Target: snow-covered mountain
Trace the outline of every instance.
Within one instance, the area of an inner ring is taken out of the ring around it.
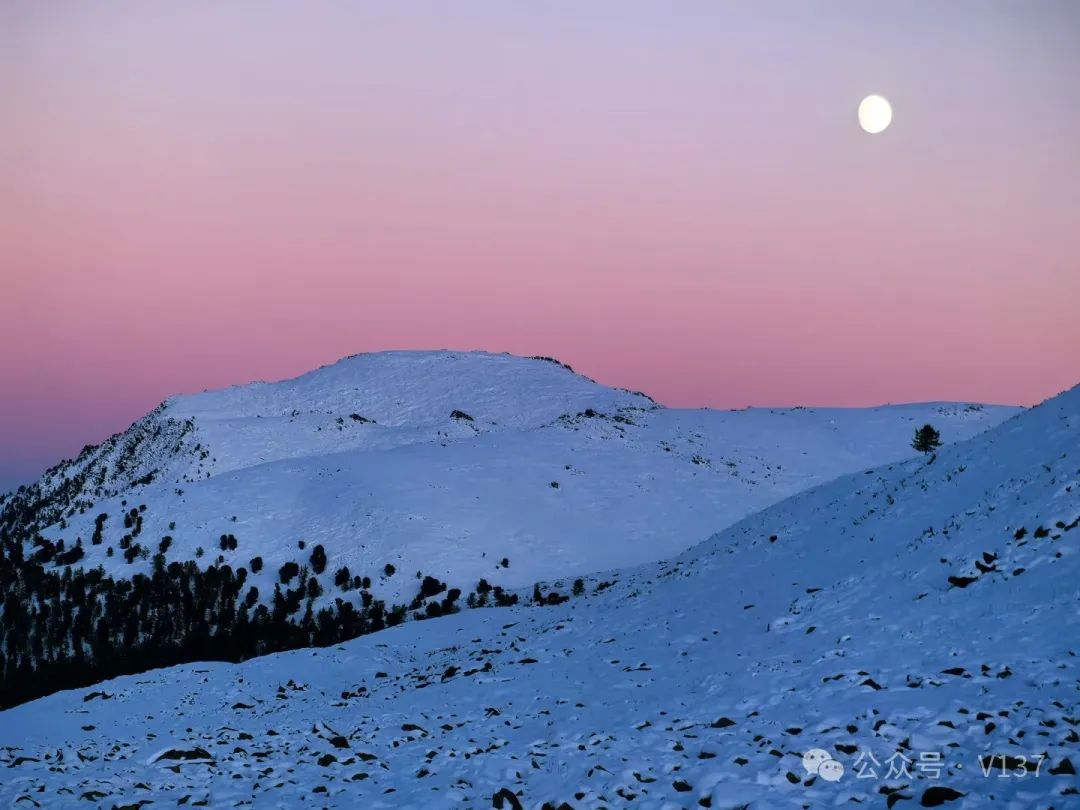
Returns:
[[[52,470],[3,517],[70,549],[81,540],[84,567],[100,566],[118,578],[149,572],[162,537],[169,537],[168,561],[194,559],[248,569],[247,583],[270,595],[283,563],[306,565],[313,546],[324,546],[331,574],[346,566],[353,575],[370,576],[375,594],[391,602],[413,597],[417,570],[469,590],[482,577],[507,587],[666,558],[754,511],[838,475],[914,455],[909,443],[915,427],[933,422],[947,442],[965,439],[1018,412],[1016,408],[942,403],[861,409],[751,409],[732,412],[662,408],[645,395],[604,387],[549,359],[461,352],[393,352],[350,357],[292,380],[175,397],[111,440]],[[250,560],[259,555],[263,573],[251,572]],[[405,575],[381,576],[388,563]],[[219,547],[223,534],[236,541]]]
[[[1080,585],[1080,389],[1075,389],[929,458],[908,458],[837,479],[755,513],[669,561],[540,587],[546,605],[465,611],[433,621],[413,622],[325,649],[292,651],[239,664],[190,664],[62,693],[0,713],[0,800],[19,806],[105,806],[151,802],[217,806],[450,807],[859,807],[1064,808],[1078,804]],[[548,596],[581,590],[566,602]]]
[[[806,409],[724,412],[664,409],[642,394],[606,388],[549,359],[478,353],[402,352],[351,357],[293,380],[173,398],[125,431],[0,502],[0,707],[104,678],[192,660],[234,660],[314,644],[330,644],[417,618],[430,618],[468,606],[506,605],[537,581],[650,562],[677,554],[716,530],[782,498],[846,472],[913,455],[909,442],[917,426],[933,422],[949,441],[971,436],[1016,412],[1013,408],[939,403],[858,410]]]

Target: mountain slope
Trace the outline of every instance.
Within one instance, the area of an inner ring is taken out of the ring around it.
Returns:
[[[469,606],[514,601],[507,591],[547,579],[648,562],[679,553],[709,533],[797,491],[853,470],[913,454],[909,442],[916,426],[933,421],[949,440],[974,435],[1018,409],[942,403],[866,409],[804,409],[725,412],[665,409],[644,395],[605,388],[553,360],[478,353],[396,352],[354,356],[292,380],[173,398],[118,436],[49,471],[40,481],[0,502],[0,707],[108,677],[193,660],[243,660],[254,655],[351,638],[414,618],[428,618]]]
[[[117,578],[149,572],[161,537],[170,537],[167,559],[247,568],[255,555],[264,559],[264,572],[247,580],[269,596],[281,565],[294,561],[303,567],[314,545],[325,546],[329,568],[372,577],[375,595],[391,601],[412,598],[417,585],[406,577],[379,577],[388,562],[402,572],[431,574],[468,590],[483,576],[512,588],[548,578],[662,559],[763,506],[841,474],[914,454],[908,443],[915,427],[932,421],[949,441],[970,437],[1018,411],[1011,407],[935,404],[871,408],[722,411],[662,409],[646,396],[600,386],[553,361],[478,353],[395,352],[356,356],[282,383],[260,383],[171,399],[126,432],[51,472],[5,511],[0,526],[28,538],[38,534],[69,549],[81,540],[84,567],[100,565]],[[236,548],[218,548],[222,534],[236,538]],[[138,507],[137,533],[126,514]],[[131,544],[142,554],[123,553]]]
[[[63,693],[0,714],[0,749],[9,768],[0,795],[6,801],[58,805],[126,799],[273,806],[309,801],[343,807],[561,806],[706,807],[910,806],[1060,808],[1076,802],[1080,612],[1080,389],[1075,389],[929,459],[913,459],[838,479],[754,514],[673,560],[589,579],[583,595],[554,606],[468,611],[433,621],[409,624],[330,648],[281,654],[237,665],[198,664],[118,679],[92,690]],[[544,587],[567,592],[567,581]],[[820,748],[827,759],[803,756]]]

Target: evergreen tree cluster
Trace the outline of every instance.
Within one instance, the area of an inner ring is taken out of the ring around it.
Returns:
[[[120,535],[116,545],[126,562],[153,561],[113,575],[100,568],[86,568],[82,537],[69,546],[40,534],[53,523],[65,527],[68,518],[94,508],[86,493],[104,485],[104,473],[68,461],[48,488],[39,482],[0,497],[0,710],[63,689],[77,688],[110,678],[198,660],[241,661],[259,655],[301,647],[333,644],[404,622],[442,616],[469,607],[517,605],[519,597],[483,580],[463,599],[461,590],[417,571],[417,595],[407,604],[387,605],[371,593],[372,578],[343,568],[329,571],[326,549],[316,544],[300,562],[288,561],[279,567],[272,594],[262,594],[249,580],[249,570],[227,564],[223,554],[207,566],[202,545],[195,550],[196,560],[169,560],[173,536],[148,541],[142,529],[147,506],[132,507],[122,500],[122,515],[97,514],[89,545],[105,547],[105,558],[117,556],[107,534]],[[222,552],[236,552],[239,540],[232,534],[222,534],[216,544]],[[118,465],[135,467],[133,449],[118,444]],[[263,570],[264,560],[258,555],[248,561],[253,575]],[[397,570],[388,562],[380,571],[384,579],[395,576]],[[87,447],[79,461],[100,450]],[[305,555],[305,541],[297,544]]]
[[[315,577],[300,577],[298,587],[284,592],[277,585],[270,605],[260,604],[258,589],[246,586],[247,570],[226,565],[202,568],[193,561],[167,563],[162,553],[153,558],[152,572],[118,580],[98,569],[51,565],[72,552],[41,545],[33,555],[24,556],[24,545],[4,536],[0,546],[0,709],[62,689],[79,687],[113,677],[196,660],[241,661],[254,656],[306,646],[333,644],[400,623],[406,616],[405,605],[387,606],[363,590],[360,605],[337,597],[332,606],[313,609],[322,589]]]
[[[266,601],[248,580],[248,570],[219,563],[203,567],[195,561],[167,561],[172,537],[162,537],[149,570],[116,579],[102,568],[86,569],[76,565],[84,555],[81,539],[71,548],[38,535],[26,543],[0,528],[0,710],[59,690],[80,687],[118,676],[198,660],[242,661],[252,657],[301,647],[331,645],[413,619],[419,620],[451,614],[461,609],[462,590],[418,572],[419,590],[410,603],[388,606],[370,593],[371,579],[339,568],[333,582],[344,595],[315,604],[326,593],[314,570],[325,571],[325,550],[317,545],[310,557],[311,569],[292,561],[282,564],[273,592]],[[468,607],[517,605],[519,597],[482,579],[464,601]],[[149,551],[127,535],[120,541],[125,553],[147,556]],[[250,561],[253,572],[263,568],[258,556]],[[131,527],[133,534],[139,519],[129,511]],[[222,541],[232,549],[232,534]]]

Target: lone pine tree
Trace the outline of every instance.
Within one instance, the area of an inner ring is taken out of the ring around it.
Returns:
[[[940,433],[931,424],[926,424],[916,430],[912,445],[914,449],[925,454],[929,454],[938,448],[941,444]]]

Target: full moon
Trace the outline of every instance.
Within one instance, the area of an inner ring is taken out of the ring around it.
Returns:
[[[884,97],[877,95],[870,95],[863,99],[858,108],[858,117],[860,125],[867,133],[874,134],[882,132],[890,125],[892,117],[892,107]]]

